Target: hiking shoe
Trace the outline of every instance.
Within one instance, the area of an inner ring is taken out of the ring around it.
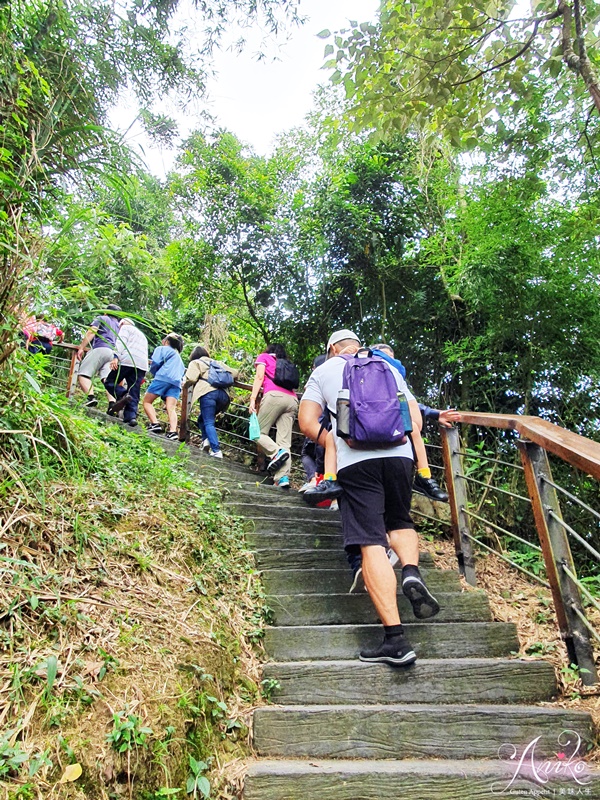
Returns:
[[[353,569],[353,581],[348,591],[349,594],[353,593],[357,590],[364,589],[366,590],[362,573],[362,566],[358,566],[357,568]]]
[[[108,414],[106,415],[112,416],[113,414],[113,409],[115,405],[115,401],[109,401],[106,413]]]
[[[178,439],[178,435],[177,431],[170,431],[165,433],[165,438],[169,440],[176,440]]]
[[[283,476],[278,482],[277,486],[281,489],[288,490],[290,489],[290,484],[289,477],[287,476]]]
[[[392,666],[407,666],[413,664],[417,658],[415,653],[405,636],[401,634],[390,639],[386,639],[377,647],[370,650],[364,650],[360,652],[359,659],[364,662],[377,663],[386,663]]]
[[[415,476],[413,486],[413,490],[430,498],[430,499],[442,502],[448,502],[448,494],[442,490],[436,480],[432,478],[427,479],[421,476],[417,473]]]
[[[290,455],[286,450],[280,449],[277,453],[269,462],[266,470],[270,473],[274,473],[289,459]]]
[[[158,434],[162,433],[162,426],[158,423],[154,424],[150,424],[147,429],[149,433],[156,434]]]
[[[429,591],[421,577],[415,576],[407,576],[402,582],[402,589],[403,593],[411,603],[414,615],[418,619],[428,619],[436,615],[440,609],[438,602]]]
[[[201,449],[206,452],[210,451],[210,445],[209,440],[205,438],[202,442]]]
[[[219,458],[223,459],[223,454],[221,450],[217,450],[219,451],[211,452],[208,454],[212,457]]]
[[[314,506],[325,500],[334,500],[338,498],[343,494],[343,490],[337,481],[329,480],[322,480],[319,484],[305,491],[303,496],[305,501],[310,505]]]
[[[118,400],[113,403],[109,403],[109,407],[112,409],[107,413],[111,413],[114,415],[118,414],[127,404],[131,400],[131,396],[129,394],[125,394]]]
[[[86,402],[84,404],[85,407],[94,407],[98,406],[98,401],[94,395],[88,395]]]
[[[305,482],[298,490],[299,493],[303,493],[312,488],[316,485],[310,482]]]
[[[126,422],[127,425],[133,428],[134,426],[135,428],[138,424],[137,420],[135,417],[134,419],[128,420]]]

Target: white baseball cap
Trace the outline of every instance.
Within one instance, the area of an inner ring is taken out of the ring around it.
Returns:
[[[356,340],[360,345],[360,340],[358,336],[354,333],[348,329],[341,329],[331,334],[327,344],[327,351],[329,351],[330,347],[336,344],[341,341],[348,339]]]

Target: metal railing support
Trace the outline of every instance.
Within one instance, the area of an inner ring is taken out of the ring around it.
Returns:
[[[531,498],[535,522],[542,548],[548,581],[550,586],[561,637],[565,643],[570,661],[586,671],[579,674],[584,685],[596,684],[597,676],[593,651],[588,629],[582,622],[580,616],[585,617],[580,593],[576,584],[563,568],[563,566],[575,575],[575,567],[566,531],[554,517],[562,518],[557,492],[543,478],[552,479],[550,466],[546,451],[542,447],[527,440],[521,439],[517,442],[524,468],[527,487]]]
[[[449,498],[452,524],[451,528],[454,540],[456,554],[460,571],[470,585],[476,586],[476,579],[475,564],[470,536],[471,535],[469,519],[465,511],[468,502],[466,482],[460,452],[460,444],[459,433],[456,428],[440,428],[446,482]]]

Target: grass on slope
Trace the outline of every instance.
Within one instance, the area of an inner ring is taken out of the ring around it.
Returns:
[[[43,393],[34,379],[17,366],[0,376],[0,780],[4,798],[94,798],[234,797],[239,789],[236,766],[247,753],[247,714],[260,699],[258,663],[253,646],[260,636],[266,610],[250,554],[244,550],[239,523],[222,509],[218,489],[195,481],[148,439],[115,426],[107,428],[81,416],[56,395]]]

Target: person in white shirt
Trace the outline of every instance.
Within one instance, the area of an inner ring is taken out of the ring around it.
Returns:
[[[137,419],[140,394],[140,389],[148,370],[148,343],[145,335],[128,317],[121,320],[115,346],[116,356],[110,365],[111,371],[105,381],[105,387],[109,396],[108,415],[115,415],[122,408],[124,409],[123,418],[126,423],[133,427],[137,424]],[[127,390],[120,384],[126,382]]]
[[[339,499],[344,546],[348,555],[361,554],[364,582],[384,628],[384,640],[378,647],[361,651],[361,661],[386,663],[392,666],[407,666],[416,662],[416,655],[406,637],[399,615],[396,577],[386,551],[390,546],[402,564],[402,590],[412,606],[416,619],[430,618],[439,612],[439,605],[426,586],[418,569],[419,551],[418,539],[410,514],[412,486],[413,458],[411,444],[406,441],[383,448],[353,449],[336,434],[336,418],[332,422],[337,452],[338,482],[343,491]],[[361,347],[357,336],[349,330],[340,330],[332,334],[327,345],[328,360],[311,374],[301,400],[298,419],[301,431],[318,444],[325,444],[326,431],[319,420],[326,407],[335,414],[337,395],[342,388],[346,360],[337,356],[360,355]],[[412,416],[420,413],[415,400],[398,370],[389,365],[399,391],[405,394]]]

